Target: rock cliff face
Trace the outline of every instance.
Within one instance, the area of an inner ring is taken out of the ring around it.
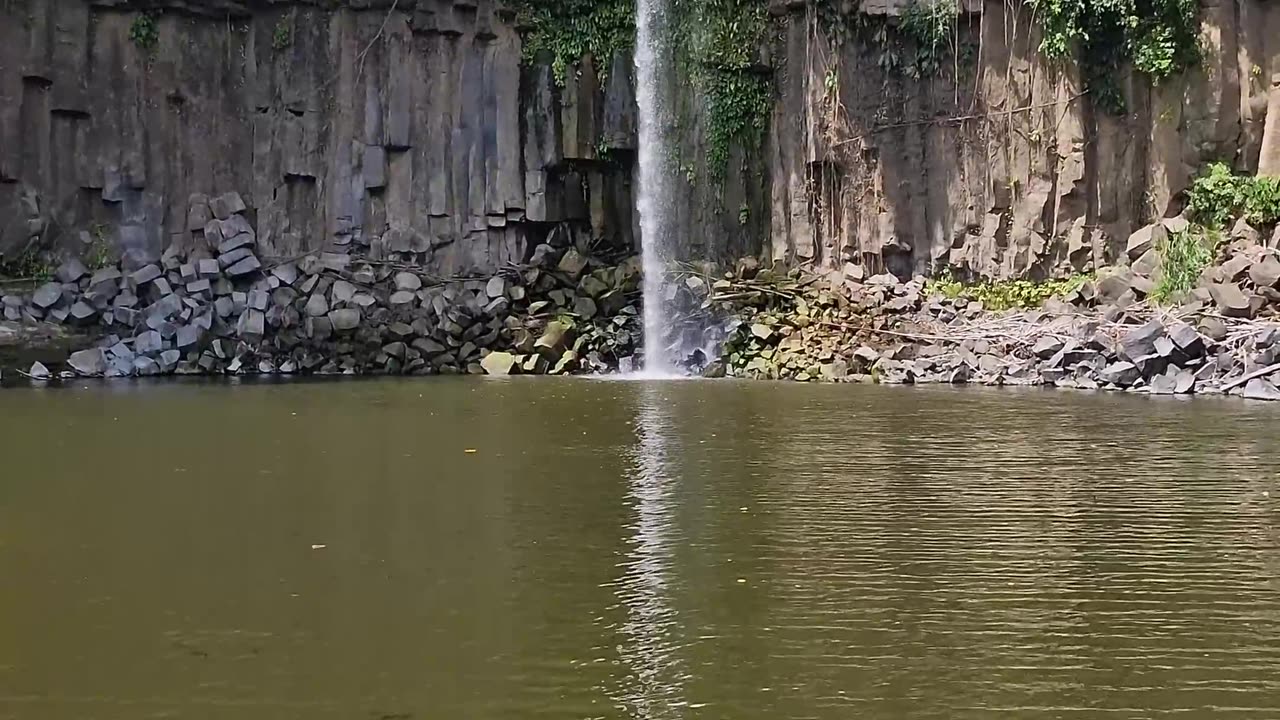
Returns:
[[[633,179],[636,122],[630,57],[589,60],[571,78],[555,79],[547,63],[522,64],[521,28],[511,7],[495,0],[162,0],[0,0],[0,253],[8,260],[37,245],[81,253],[100,241],[119,250],[200,250],[205,218],[193,216],[191,199],[236,191],[243,196],[264,257],[288,257],[312,250],[354,250],[375,258],[393,253],[439,274],[482,274],[525,259],[541,241],[624,251],[634,248]],[[690,175],[675,212],[686,229],[690,256],[750,255],[829,267],[851,261],[902,275],[945,269],[985,277],[1041,276],[1091,268],[1119,256],[1130,231],[1179,210],[1179,194],[1202,163],[1224,158],[1240,169],[1280,173],[1280,6],[1263,0],[1209,0],[1204,11],[1202,67],[1155,88],[1137,75],[1123,79],[1129,110],[1119,117],[1097,109],[1073,67],[1043,60],[1028,9],[1017,3],[964,0],[952,54],[939,73],[916,77],[904,72],[874,22],[835,40],[805,0],[773,0],[771,33],[759,56],[772,75],[776,101],[762,147],[735,149],[723,184],[700,180],[705,102],[680,79],[682,176]],[[902,0],[865,0],[851,11],[890,19],[904,9]]]

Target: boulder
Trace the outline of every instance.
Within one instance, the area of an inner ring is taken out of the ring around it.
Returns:
[[[1210,294],[1222,315],[1229,317],[1247,318],[1252,317],[1254,310],[1249,296],[1241,290],[1239,286],[1234,283],[1214,283],[1209,286]]]
[[[107,362],[103,351],[99,348],[80,350],[72,354],[67,361],[68,366],[78,374],[84,376],[102,376],[107,368]]]
[[[1165,238],[1168,231],[1162,223],[1154,223],[1141,228],[1130,235],[1126,244],[1126,254],[1131,261],[1135,261],[1151,250],[1156,249]]]
[[[1141,373],[1138,367],[1132,363],[1124,361],[1117,361],[1103,368],[1100,374],[1100,380],[1121,387],[1129,387],[1140,379]]]
[[[354,330],[359,327],[361,320],[361,311],[356,308],[345,308],[341,309],[333,310],[328,313],[328,318],[334,330],[338,332],[348,332]]]
[[[406,290],[401,290],[391,294],[389,301],[391,305],[404,305],[412,303],[415,299],[416,295],[414,292]]]
[[[1064,348],[1064,342],[1056,338],[1048,336],[1044,336],[1039,339],[1032,348],[1032,353],[1042,359],[1050,359],[1059,353]]]
[[[506,281],[501,276],[494,276],[487,281],[485,289],[485,293],[488,298],[493,299],[504,297],[506,293]]]
[[[1273,287],[1280,283],[1280,260],[1269,254],[1251,265],[1248,272],[1250,280],[1259,287]]]
[[[327,300],[323,294],[319,293],[313,293],[308,299],[305,305],[305,311],[308,316],[313,317],[319,317],[327,315],[329,311],[329,305]]]
[[[139,269],[130,275],[130,283],[135,287],[139,287],[162,276],[163,272],[159,265],[153,264],[149,264]]]
[[[41,309],[47,309],[59,303],[62,297],[62,288],[60,284],[55,282],[49,282],[40,286],[32,295],[32,304]]]
[[[558,270],[566,275],[575,282],[587,266],[587,258],[585,257],[574,248],[570,248],[561,258],[557,266]]]
[[[514,355],[506,352],[491,352],[482,359],[480,363],[485,372],[490,375],[508,375],[516,365],[516,359]]]
[[[1165,336],[1166,332],[1164,327],[1159,319],[1154,319],[1141,326],[1128,332],[1121,338],[1121,353],[1130,360],[1155,353],[1155,344],[1157,340]]]
[[[75,258],[70,258],[60,265],[55,274],[58,281],[62,283],[76,283],[82,278],[89,274],[87,269],[79,259]]]
[[[1246,399],[1276,401],[1280,399],[1280,390],[1268,380],[1263,378],[1253,378],[1246,383],[1243,391],[1243,395]]]
[[[559,321],[552,321],[547,323],[542,334],[537,340],[534,345],[535,350],[546,356],[558,356],[567,342],[567,336],[569,328],[566,324]]]
[[[1216,342],[1220,342],[1228,337],[1228,329],[1224,321],[1215,317],[1204,317],[1198,322],[1199,331],[1206,337]]]
[[[236,192],[228,192],[209,199],[209,209],[217,220],[226,220],[235,214],[246,210],[246,206],[241,196]]]
[[[394,281],[396,289],[399,291],[415,292],[422,288],[422,280],[417,274],[409,272],[400,272],[395,275]]]
[[[33,363],[28,373],[33,380],[49,380],[52,376],[52,374],[45,365],[37,361]]]
[[[248,275],[257,271],[261,268],[261,264],[256,255],[251,254],[227,268],[227,275],[234,277],[240,277]]]

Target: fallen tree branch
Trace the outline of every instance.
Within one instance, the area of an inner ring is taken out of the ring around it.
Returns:
[[[1280,363],[1276,363],[1265,367],[1236,379],[1221,386],[1218,391],[1226,392],[1246,383],[1251,380],[1265,376],[1280,371]]]

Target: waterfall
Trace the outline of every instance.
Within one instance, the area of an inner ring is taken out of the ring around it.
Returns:
[[[671,67],[668,34],[666,25],[669,0],[637,0],[637,31],[635,57],[637,76],[639,186],[637,204],[641,236],[643,276],[644,373],[656,376],[676,374],[678,368],[664,337],[672,322],[667,301],[666,272],[673,257],[674,234],[672,228],[673,207],[670,178],[670,135],[671,129],[667,70]]]

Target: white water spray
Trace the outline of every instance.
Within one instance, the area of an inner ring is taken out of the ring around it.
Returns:
[[[641,236],[643,275],[644,369],[646,375],[660,376],[677,374],[676,362],[665,340],[672,323],[666,298],[666,272],[672,259],[671,244],[674,238],[671,219],[674,212],[669,174],[670,110],[667,70],[670,56],[667,28],[668,0],[637,0],[637,33],[635,57],[637,76],[639,190],[637,204]]]

